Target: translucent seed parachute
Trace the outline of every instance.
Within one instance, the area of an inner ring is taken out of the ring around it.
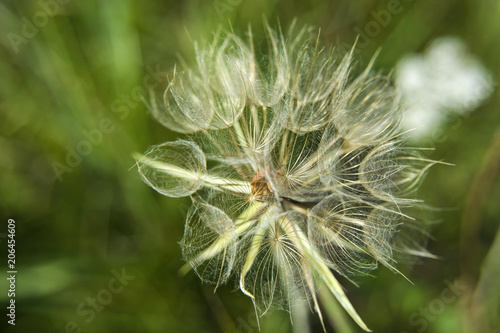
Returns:
[[[434,162],[421,157],[417,149],[405,148],[399,128],[402,112],[401,102],[388,77],[373,71],[371,63],[361,72],[353,63],[353,52],[343,55],[318,43],[318,33],[307,27],[300,30],[293,28],[286,34],[267,28],[266,52],[256,51],[251,31],[246,41],[231,33],[217,34],[212,44],[196,48],[196,65],[175,70],[162,97],[151,93],[151,110],[155,117],[170,130],[185,134],[186,138],[155,146],[136,159],[140,174],[145,182],[160,193],[170,197],[190,196],[193,204],[187,214],[184,237],[180,243],[184,258],[203,281],[219,286],[233,279],[243,293],[251,298],[258,312],[264,315],[272,306],[290,311],[294,303],[301,300],[311,300],[316,311],[320,311],[316,299],[317,285],[326,286],[321,292],[331,292],[362,329],[369,330],[350,303],[334,273],[350,278],[377,268],[379,263],[395,272],[395,254],[430,256],[414,237],[408,237],[408,230],[418,231],[421,227],[404,211],[421,203],[407,196],[417,187],[426,171]]]

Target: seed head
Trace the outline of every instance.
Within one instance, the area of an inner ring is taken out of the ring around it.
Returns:
[[[404,147],[399,125],[402,113],[401,105],[388,77],[373,71],[371,62],[362,72],[353,65],[353,52],[340,56],[334,49],[322,48],[313,29],[292,29],[286,36],[267,27],[266,52],[255,49],[251,32],[247,42],[231,33],[217,34],[212,44],[196,49],[196,65],[174,73],[161,99],[151,94],[152,112],[161,123],[171,130],[186,134],[188,138],[155,146],[138,159],[139,172],[145,182],[159,192],[170,197],[191,196],[192,205],[187,215],[184,237],[180,243],[184,258],[204,282],[220,285],[233,278],[243,293],[251,298],[257,310],[263,315],[272,306],[289,310],[296,300],[309,299],[320,315],[316,297],[317,286],[323,286],[334,295],[355,321],[364,329],[369,330],[349,302],[333,272],[350,279],[356,274],[364,274],[381,264],[396,272],[394,254],[401,253],[429,255],[414,239],[407,237],[406,229],[415,229],[416,223],[404,213],[405,209],[420,203],[406,197],[417,185],[432,162],[420,157],[417,150]]]

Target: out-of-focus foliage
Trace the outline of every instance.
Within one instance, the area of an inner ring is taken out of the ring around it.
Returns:
[[[16,220],[16,263],[18,271],[16,290],[16,327],[8,325],[5,315],[0,324],[3,331],[88,332],[258,332],[251,302],[229,285],[220,287],[215,295],[212,286],[202,285],[192,271],[183,276],[178,273],[183,264],[178,243],[181,239],[189,200],[167,198],[145,186],[138,175],[132,153],[145,151],[152,144],[178,137],[152,119],[140,99],[148,88],[163,89],[175,63],[193,62],[193,41],[211,40],[220,25],[244,36],[251,23],[255,41],[264,36],[263,16],[274,26],[286,27],[296,18],[298,25],[311,24],[321,28],[321,42],[347,48],[360,35],[356,50],[357,61],[366,64],[378,48],[382,48],[374,67],[387,72],[408,54],[423,52],[434,39],[443,36],[458,36],[492,76],[493,92],[473,113],[453,116],[443,127],[429,135],[424,145],[437,148],[426,155],[457,165],[433,167],[418,194],[431,208],[423,213],[436,222],[428,249],[442,259],[418,261],[414,266],[397,265],[415,284],[383,268],[374,272],[375,277],[357,278],[358,288],[345,280],[346,292],[364,321],[376,332],[495,332],[498,328],[498,235],[492,247],[498,230],[500,189],[499,159],[500,96],[495,84],[500,77],[500,3],[490,0],[315,1],[214,0],[204,1],[46,1],[35,2],[3,1],[0,5],[0,195],[2,262],[7,262],[6,232],[8,218]],[[298,315],[291,326],[288,313],[276,311],[261,321],[261,332],[302,332],[305,320]],[[352,332],[358,330],[329,299],[320,299],[333,324],[328,321],[327,331]],[[322,332],[318,318],[310,313],[310,332]],[[8,300],[5,278],[0,284],[0,301],[3,307]]]

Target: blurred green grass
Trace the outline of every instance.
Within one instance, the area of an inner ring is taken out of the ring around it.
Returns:
[[[66,3],[5,1],[0,4],[0,24],[2,35],[0,53],[0,205],[5,237],[8,218],[16,219],[16,256],[18,272],[16,300],[17,310],[16,326],[11,328],[4,316],[0,325],[8,332],[47,331],[132,332],[257,332],[251,302],[231,285],[220,287],[216,295],[192,273],[179,277],[178,270],[183,264],[177,242],[182,238],[186,200],[165,198],[153,191],[141,181],[135,169],[132,153],[145,151],[150,145],[177,138],[177,134],[168,131],[150,118],[144,105],[125,98],[143,90],[149,67],[168,74],[180,57],[189,62],[193,54],[193,40],[209,40],[220,24],[244,35],[249,23],[257,35],[263,31],[262,18],[267,17],[272,25],[286,27],[296,18],[299,25],[311,24],[321,28],[324,43],[352,43],[367,23],[374,20],[372,12],[386,9],[391,1],[263,1],[216,0],[212,1],[147,1],[70,1]],[[449,282],[466,277],[471,284],[458,299],[435,311],[425,321],[425,332],[497,332],[500,325],[497,317],[500,296],[483,292],[499,285],[489,278],[495,271],[498,245],[481,267],[498,231],[500,188],[497,172],[483,175],[489,184],[479,198],[469,198],[491,153],[490,148],[500,121],[500,95],[496,89],[489,99],[458,126],[447,128],[431,157],[453,163],[455,167],[436,166],[432,169],[418,195],[434,207],[444,208],[432,213],[432,218],[441,222],[434,226],[429,249],[443,259],[423,260],[412,267],[400,267],[415,285],[383,269],[375,272],[376,278],[359,278],[359,289],[344,281],[349,296],[368,326],[376,332],[414,332],[423,327],[421,310],[434,306]],[[389,23],[360,50],[358,59],[365,64],[378,48],[383,48],[375,66],[389,72],[404,55],[422,51],[431,40],[442,35],[460,36],[470,47],[470,51],[481,59],[497,83],[500,72],[500,4],[496,1],[452,0],[442,1],[400,1],[401,12],[392,16]],[[77,310],[89,298],[104,297],[114,273],[123,269],[134,278],[92,317]],[[68,152],[81,146],[86,133],[100,128],[104,118],[114,127],[89,147],[89,153],[58,178],[54,169],[55,162],[67,165]],[[30,37],[13,46],[11,32],[22,37],[23,17],[31,22],[42,9],[41,3],[56,3],[52,14]],[[262,320],[261,332],[292,332],[288,314],[276,311]],[[461,230],[463,215],[472,208],[476,225]],[[0,299],[4,305],[8,300],[5,278],[1,285]],[[322,331],[317,318],[311,313],[312,331]],[[489,322],[482,320],[477,313],[480,309],[488,314]],[[1,237],[1,245],[7,261],[6,239]],[[480,278],[479,288],[475,295],[473,286]],[[469,300],[473,306],[461,306]],[[489,304],[484,311],[480,304]]]

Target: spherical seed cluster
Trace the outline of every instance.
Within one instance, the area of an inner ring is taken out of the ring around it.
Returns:
[[[155,146],[138,159],[139,172],[146,183],[162,194],[172,197],[191,196],[192,204],[187,216],[184,236],[180,244],[185,259],[203,281],[219,285],[233,278],[243,293],[250,297],[259,311],[264,313],[272,306],[289,310],[296,300],[309,299],[319,313],[316,297],[317,285],[332,293],[361,327],[368,330],[346,297],[333,272],[348,277],[373,270],[380,263],[394,271],[394,252],[428,255],[413,239],[405,238],[405,226],[416,226],[404,212],[405,208],[419,203],[404,197],[417,185],[432,162],[419,157],[418,152],[404,147],[398,130],[402,111],[398,98],[387,77],[372,71],[371,64],[355,76],[352,52],[341,57],[332,49],[320,48],[313,30],[306,28],[299,31],[292,28],[286,36],[267,28],[267,52],[256,51],[251,34],[247,42],[230,33],[216,37],[212,45],[196,49],[196,66],[175,72],[161,100],[151,95],[152,110],[157,119],[169,129],[186,134],[188,138]]]

